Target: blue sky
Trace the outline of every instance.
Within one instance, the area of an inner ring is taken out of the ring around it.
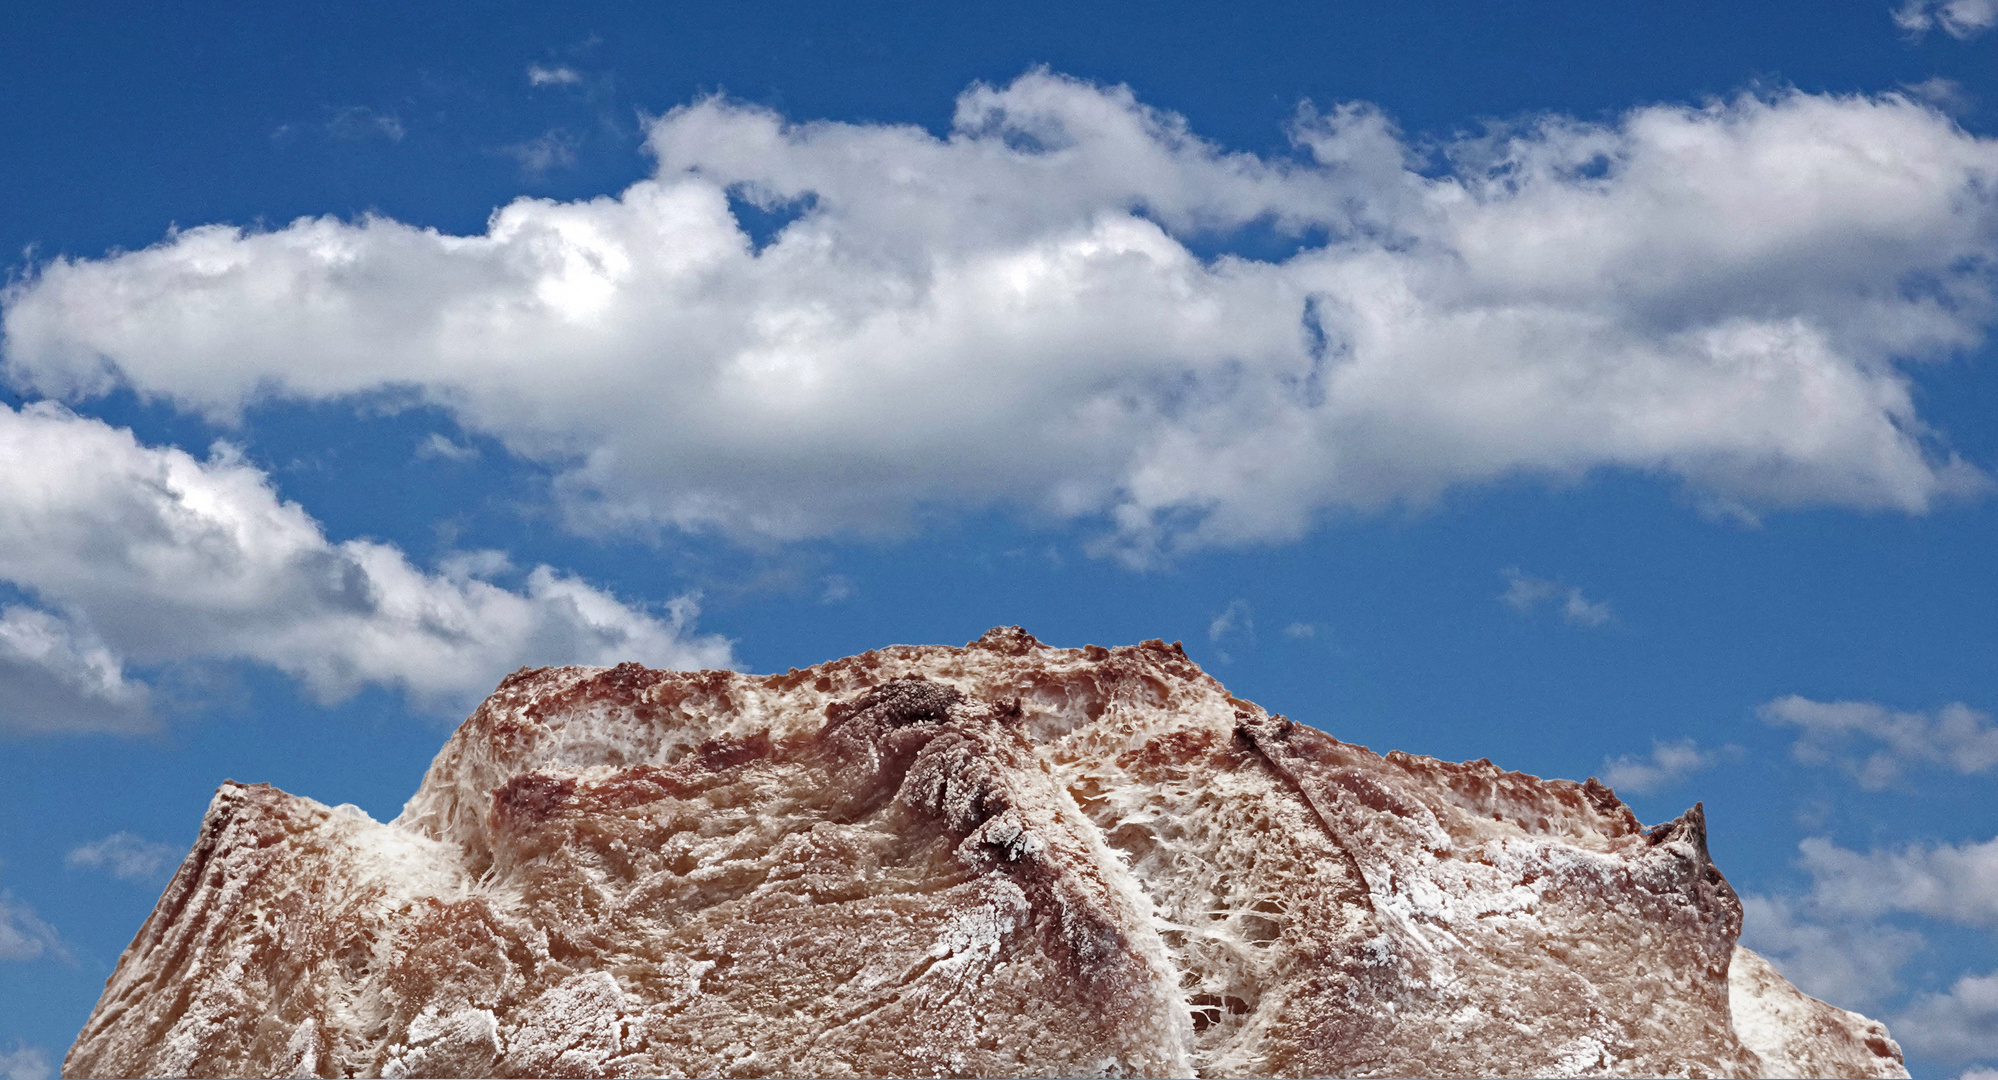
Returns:
[[[1718,863],[1749,901],[1748,941],[1814,994],[1889,1020],[1919,1076],[1998,1069],[1998,619],[1998,378],[1988,334],[1998,315],[1998,7],[1989,0],[1657,5],[1477,2],[1422,5],[744,4],[152,9],[83,3],[13,15],[0,41],[11,106],[0,113],[0,247],[9,253],[0,425],[0,1076],[37,1077],[55,1065],[225,777],[394,815],[457,718],[517,665],[625,660],[780,671],[895,642],[961,642],[1013,622],[1058,645],[1175,639],[1234,692],[1356,743],[1611,782],[1651,822],[1705,800]]]

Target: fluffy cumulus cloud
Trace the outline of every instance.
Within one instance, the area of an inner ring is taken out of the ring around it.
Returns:
[[[1128,93],[1039,72],[963,94],[948,134],[885,124],[802,123],[720,98],[673,109],[649,127],[656,174],[616,196],[569,202],[522,198],[496,212],[483,235],[455,236],[386,219],[303,219],[276,230],[192,227],[142,251],[43,264],[6,294],[5,372],[16,387],[72,401],[124,386],[224,420],[268,397],[320,401],[396,387],[452,411],[459,423],[556,472],[570,521],[583,528],[687,528],[774,539],[896,530],[917,507],[1008,505],[1097,529],[1105,547],[1137,561],[1195,546],[1290,539],[1323,510],[1425,500],[1453,486],[1520,474],[1565,479],[1612,467],[1679,479],[1719,510],[1826,504],[1918,512],[1987,480],[1947,451],[1917,417],[1903,365],[1975,344],[1992,310],[1990,262],[1998,250],[1998,149],[1913,97],[1783,94],[1634,110],[1609,123],[1537,118],[1416,153],[1379,112],[1360,105],[1298,115],[1290,158],[1227,153]],[[1244,230],[1299,239],[1296,253],[1269,260],[1222,254]],[[731,210],[748,204],[789,224],[754,240]]]
[[[1891,913],[1909,913],[1962,925],[1998,928],[1998,840],[1960,844],[1918,845],[1862,853],[1843,848],[1826,839],[1814,837],[1800,842],[1801,864],[1814,878],[1811,899],[1816,908],[1842,917],[1868,919]]]
[[[1910,768],[1921,766],[1942,767],[1966,775],[1986,773],[1998,767],[1998,730],[1989,714],[1960,703],[1951,703],[1931,713],[1897,711],[1875,703],[1850,701],[1820,702],[1792,694],[1763,704],[1758,711],[1764,722],[1801,729],[1792,751],[1794,758],[1807,764],[1837,766],[1855,778],[1864,789],[1879,790],[1899,782]]]
[[[1601,779],[1616,790],[1640,794],[1651,794],[1663,790],[1696,773],[1712,767],[1722,756],[1715,751],[1701,748],[1693,739],[1683,739],[1675,742],[1654,741],[1651,753],[1647,756],[1623,755],[1604,761]]]
[[[139,443],[130,432],[44,404],[0,410],[0,578],[27,600],[0,610],[0,731],[127,729],[147,723],[147,689],[133,668],[220,659],[259,662],[293,674],[321,699],[337,699],[368,683],[401,688],[427,707],[456,708],[489,689],[502,673],[522,664],[643,662],[663,666],[727,666],[728,643],[689,632],[695,605],[684,596],[658,615],[630,605],[580,580],[541,565],[512,589],[490,580],[508,569],[498,553],[468,553],[430,572],[415,566],[394,546],[366,540],[332,541],[299,505],[279,499],[267,476],[220,445],[208,459]]]
[[[1764,954],[1805,991],[1846,1007],[1868,1008],[1889,999],[1899,990],[1898,971],[1926,945],[1922,934],[1885,920],[1906,916],[1969,927],[1998,929],[1998,840],[1957,844],[1916,844],[1859,853],[1817,836],[1801,842],[1799,864],[1812,878],[1811,890],[1800,896],[1744,896],[1743,943]],[[1964,975],[1946,990],[1917,993],[1888,1018],[1893,1034],[1910,1053],[1936,1063],[1954,1066],[1998,1059],[1998,973]]]
[[[1960,40],[1969,39],[1998,25],[1998,0],[1907,0],[1892,12],[1894,21],[1901,29],[1918,38],[1925,35],[1932,29],[1939,29]]]
[[[65,856],[65,865],[71,868],[101,871],[121,880],[142,883],[151,883],[164,878],[179,860],[182,851],[172,845],[150,841],[128,831],[120,831],[97,841],[79,846]]]
[[[1998,840],[1958,844],[1916,845],[1862,852],[1845,849],[1824,838],[1808,838],[1800,844],[1800,865],[1813,879],[1809,893],[1794,897],[1745,896],[1744,944],[1769,956],[1787,976],[1808,992],[1847,1007],[1871,1007],[1898,991],[1897,973],[1925,944],[1920,933],[1882,920],[1903,915],[1968,927],[1998,928]],[[1936,1063],[1955,1066],[1998,1058],[1998,973],[1963,975],[1947,990],[1916,994],[1888,1019],[1894,1035],[1909,1052]]]

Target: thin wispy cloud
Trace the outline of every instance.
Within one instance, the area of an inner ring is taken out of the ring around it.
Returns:
[[[530,177],[539,177],[556,170],[572,167],[575,163],[581,139],[565,129],[556,128],[545,132],[532,139],[502,147],[501,152],[517,161],[523,173]]]
[[[1936,766],[1963,775],[1985,774],[1998,767],[1998,727],[1989,713],[1953,702],[1930,713],[1894,710],[1876,703],[1859,701],[1819,702],[1794,694],[1760,705],[1758,715],[1768,724],[1799,729],[1800,734],[1792,746],[1792,757],[1805,764],[1835,766],[1855,778],[1864,789],[1881,790],[1900,782],[1911,769]]]
[[[1623,755],[1603,760],[1601,780],[1617,791],[1641,794],[1653,794],[1667,789],[1698,773],[1711,768],[1725,758],[1740,756],[1740,747],[1723,747],[1719,751],[1701,748],[1695,740],[1689,738],[1670,742],[1654,741],[1651,752],[1643,756]]]
[[[1912,37],[1918,39],[1936,28],[1959,40],[1967,40],[1989,30],[1998,23],[1998,0],[1907,0],[1891,13],[1895,24]]]
[[[1577,626],[1598,627],[1611,622],[1615,615],[1608,602],[1589,600],[1579,587],[1571,586],[1557,579],[1540,578],[1527,574],[1516,568],[1508,568],[1500,572],[1507,581],[1507,589],[1498,597],[1503,603],[1524,614],[1532,612],[1544,603],[1551,602],[1564,621]]]
[[[38,916],[31,906],[15,897],[8,891],[0,889],[0,961],[25,961],[45,958],[68,959],[69,955],[55,929]]]
[[[834,574],[825,577],[819,597],[819,603],[829,605],[840,604],[854,597],[858,592],[858,587],[852,580],[844,575]]]
[[[150,841],[128,831],[120,831],[97,841],[76,847],[65,855],[64,864],[73,869],[100,871],[120,880],[138,883],[153,883],[165,877],[181,857],[181,850],[172,845]]]
[[[440,433],[432,432],[418,446],[416,456],[421,459],[425,458],[445,460],[461,463],[466,463],[477,460],[480,456],[478,449],[474,445],[457,443]]]
[[[364,106],[351,106],[333,110],[332,114],[322,127],[326,133],[336,138],[356,141],[377,138],[399,143],[405,136],[406,131],[401,119],[393,112],[380,112]]]
[[[1217,642],[1230,635],[1253,633],[1254,625],[1251,606],[1246,600],[1236,599],[1210,621],[1207,632],[1210,641]]]
[[[273,231],[191,227],[142,252],[44,262],[7,291],[5,364],[16,387],[78,401],[121,386],[225,422],[261,401],[324,401],[412,386],[464,427],[550,469],[569,524],[584,531],[700,530],[760,541],[897,532],[921,509],[1013,504],[1097,531],[1096,550],[1142,565],[1195,549],[1296,539],[1328,511],[1424,503],[1453,488],[1500,479],[1634,469],[1681,483],[1704,505],[1748,513],[1813,504],[1917,512],[1989,487],[1982,472],[1928,440],[1901,364],[1971,346],[1994,310],[1989,267],[1998,256],[1998,149],[1915,97],[1776,93],[1692,106],[1645,106],[1605,122],[1541,117],[1420,151],[1364,104],[1297,115],[1297,160],[1226,152],[1124,90],[1041,73],[963,93],[946,137],[909,126],[802,122],[719,97],[674,109],[647,128],[657,172],[614,198],[511,203],[480,236],[456,237],[382,218],[303,220]],[[1250,226],[1336,241],[1271,260],[1194,254]],[[759,248],[730,206],[802,207],[799,217]],[[515,147],[525,169],[562,167],[562,142]],[[1562,599],[1564,617],[1587,626],[1609,618],[1596,601]]]
[[[527,76],[530,85],[536,87],[561,86],[572,86],[583,82],[583,76],[575,69],[566,65],[544,65],[536,63],[528,65]]]

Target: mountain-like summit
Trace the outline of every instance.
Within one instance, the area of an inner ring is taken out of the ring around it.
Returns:
[[[1057,650],[1016,628],[997,628],[964,648],[894,646],[780,675],[561,667],[512,674],[445,745],[400,817],[387,824],[259,785],[224,784],[188,857],[125,955],[64,1064],[64,1076],[1907,1076],[1881,1024],[1806,997],[1737,943],[1742,906],[1708,854],[1701,808],[1647,831],[1608,788],[1353,746],[1232,697],[1172,644]]]

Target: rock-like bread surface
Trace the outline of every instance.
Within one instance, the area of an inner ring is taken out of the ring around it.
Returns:
[[[892,647],[777,676],[567,667],[516,672],[450,738],[400,817],[388,825],[262,786],[224,785],[193,849],[123,958],[64,1065],[65,1076],[1905,1076],[1899,1050],[1879,1024],[1804,996],[1737,942],[1742,906],[1708,855],[1701,810],[1647,831],[1608,788],[1353,746],[1232,697],[1174,646],[1050,649],[1017,628],[998,628],[964,648]]]

